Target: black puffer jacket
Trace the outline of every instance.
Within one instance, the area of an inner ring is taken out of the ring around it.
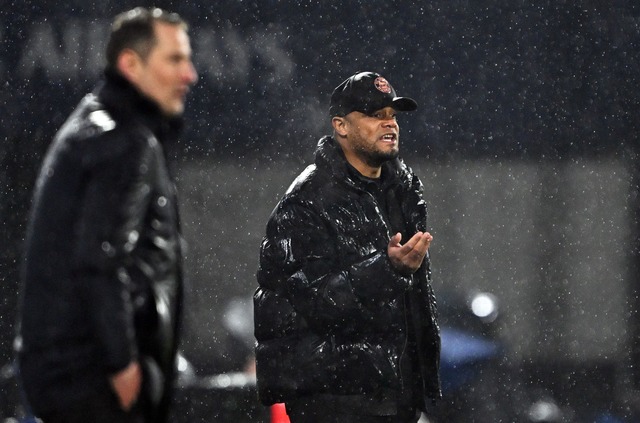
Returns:
[[[412,277],[406,277],[393,270],[386,251],[391,230],[381,214],[376,200],[349,171],[342,151],[334,138],[326,137],[319,141],[315,162],[296,179],[270,217],[262,245],[258,278],[259,286],[254,296],[257,375],[260,400],[266,405],[316,394],[346,396],[357,402],[358,397],[371,397],[382,390],[398,391],[402,384],[400,362],[410,327],[416,330],[410,335],[416,340],[421,382],[421,399],[440,397],[440,385],[438,373],[440,343],[434,295],[431,288],[428,258]],[[407,233],[426,230],[426,205],[422,198],[422,183],[399,159],[384,164],[386,174],[384,191],[401,200],[401,213]]]
[[[108,72],[105,83],[93,93],[86,96],[58,133],[47,153],[37,182],[25,248],[25,261],[19,339],[19,360],[22,379],[29,400],[36,412],[59,409],[98,390],[108,389],[107,377],[125,367],[133,360],[140,360],[147,370],[161,368],[165,381],[155,386],[171,386],[182,298],[181,246],[175,188],[167,168],[163,144],[175,138],[180,125],[164,118],[155,104],[142,96],[121,76]],[[161,421],[168,398],[166,394],[157,405],[158,416],[155,421]],[[150,388],[148,373],[144,382]]]

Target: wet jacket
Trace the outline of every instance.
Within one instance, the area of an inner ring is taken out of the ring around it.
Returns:
[[[175,139],[180,125],[163,117],[157,105],[139,94],[125,79],[114,73],[106,72],[106,82],[84,98],[57,134],[45,157],[36,185],[25,248],[24,279],[18,342],[21,375],[28,399],[36,412],[61,409],[77,400],[109,387],[107,377],[121,370],[134,360],[140,360],[144,373],[144,400],[152,401],[156,421],[162,421],[172,380],[182,297],[181,246],[175,188],[167,168],[163,145]]]
[[[424,398],[440,397],[440,385],[438,373],[440,342],[435,300],[430,283],[429,257],[413,276],[404,276],[393,269],[386,251],[393,227],[403,227],[403,240],[419,231],[426,231],[426,205],[422,198],[422,183],[399,159],[383,164],[384,182],[381,191],[391,205],[397,204],[400,209],[390,213],[381,213],[381,204],[349,167],[340,147],[332,137],[324,137],[318,144],[315,162],[295,180],[271,215],[261,247],[260,265],[257,275],[259,286],[254,295],[254,308],[258,389],[260,400],[266,405],[278,402],[288,402],[305,396],[321,396],[329,401],[347,399],[348,405],[375,404],[378,398],[394,399],[393,395],[410,385],[416,385],[414,395],[420,398],[418,408],[425,409]],[[415,374],[403,373],[402,364],[412,350]],[[403,219],[399,224],[390,222],[388,217]],[[408,339],[412,340],[414,349],[407,348]],[[388,410],[380,410],[380,414],[394,413]]]

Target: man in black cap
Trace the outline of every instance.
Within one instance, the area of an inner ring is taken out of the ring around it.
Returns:
[[[254,296],[258,396],[264,405],[284,402],[292,423],[416,422],[429,401],[440,397],[439,364],[440,341],[435,300],[430,281],[429,247],[433,237],[427,232],[425,204],[420,180],[399,158],[399,129],[396,112],[416,110],[418,104],[412,99],[398,96],[387,80],[377,73],[361,72],[350,77],[335,89],[331,98],[330,111],[334,133],[321,139],[317,147],[315,161],[295,180],[271,215],[261,247],[260,266],[257,274],[259,286]]]

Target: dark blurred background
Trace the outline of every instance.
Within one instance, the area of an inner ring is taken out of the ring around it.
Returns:
[[[516,369],[521,383],[550,392],[560,403],[572,409],[630,407],[640,391],[640,216],[638,144],[640,125],[640,3],[630,0],[525,1],[521,0],[347,1],[338,2],[221,0],[217,1],[1,1],[0,15],[0,365],[10,362],[18,297],[20,256],[32,188],[40,162],[51,138],[75,105],[100,77],[104,43],[112,15],[136,5],[159,6],[180,13],[191,25],[190,33],[199,80],[189,98],[186,114],[188,129],[170,156],[181,194],[187,253],[188,304],[182,351],[199,375],[241,371],[250,359],[251,339],[246,337],[246,319],[255,285],[258,249],[268,215],[292,179],[312,158],[317,138],[329,132],[328,101],[333,87],[358,70],[374,70],[384,75],[401,95],[416,98],[420,110],[400,116],[402,157],[423,179],[435,241],[432,248],[436,295],[465,297],[481,291],[494,293],[501,309],[495,332],[507,347],[505,359]]]

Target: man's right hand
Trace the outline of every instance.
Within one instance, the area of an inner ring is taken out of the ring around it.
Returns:
[[[141,368],[138,362],[131,362],[127,367],[110,377],[110,382],[119,400],[120,405],[124,411],[128,411],[135,403],[139,396],[142,383],[142,373]]]
[[[397,270],[401,273],[407,275],[413,274],[421,265],[426,255],[431,242],[433,238],[429,232],[418,232],[408,241],[404,245],[400,243],[402,237],[401,233],[396,233],[390,240],[388,246],[388,255],[393,266]]]

